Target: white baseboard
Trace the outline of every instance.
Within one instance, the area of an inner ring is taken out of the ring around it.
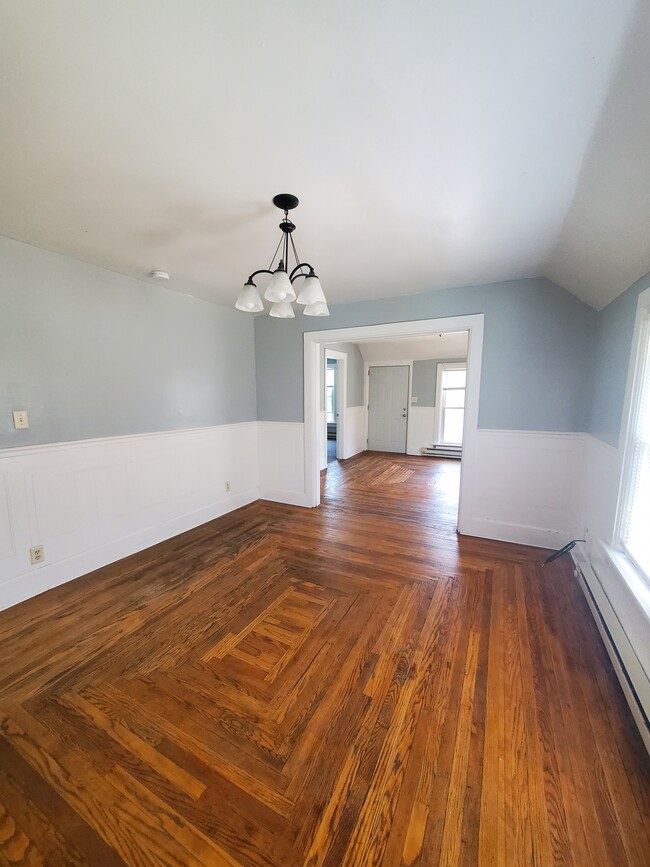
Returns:
[[[307,499],[304,492],[301,492],[263,487],[259,489],[259,499],[274,502],[305,507],[307,507]]]
[[[550,528],[505,522],[483,518],[468,519],[462,534],[483,538],[548,549],[556,549],[562,547],[570,540],[568,537],[574,538],[570,530]]]

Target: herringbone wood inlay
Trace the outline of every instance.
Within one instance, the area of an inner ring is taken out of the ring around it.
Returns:
[[[348,462],[331,464],[324,479],[323,507],[311,511],[260,502],[1,614],[0,864],[304,865],[641,865],[650,863],[650,773],[646,756],[583,597],[566,561],[541,570],[541,551],[457,536],[454,528],[459,466],[451,462],[367,454]]]

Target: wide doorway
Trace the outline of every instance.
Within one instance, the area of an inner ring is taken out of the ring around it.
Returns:
[[[435,489],[448,511],[443,523],[462,533],[465,513],[471,525],[471,479],[477,470],[478,406],[482,349],[483,318],[481,314],[443,319],[305,333],[305,505],[318,506],[322,498],[340,500],[342,493],[356,491],[369,501],[376,494],[393,498],[397,509],[400,496],[421,498],[425,505]],[[327,369],[325,347],[337,343],[348,350],[345,453],[342,461],[325,463],[323,446],[324,410],[320,396]],[[445,339],[455,332],[461,345],[456,355],[430,352],[434,340],[449,346]],[[354,375],[354,352],[365,367],[360,388]],[[464,490],[468,490],[469,508],[465,509]],[[326,466],[326,480],[320,477]]]

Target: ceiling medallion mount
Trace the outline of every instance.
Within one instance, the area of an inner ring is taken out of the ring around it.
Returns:
[[[299,203],[299,199],[294,195],[286,193],[275,195],[272,201],[275,206],[281,210],[286,211],[295,209]]]
[[[296,228],[295,224],[288,218],[288,211],[296,208],[300,201],[293,194],[283,193],[273,197],[273,204],[285,213],[279,227],[282,233],[269,267],[254,271],[244,285],[236,302],[236,308],[245,312],[255,313],[264,312],[264,306],[259,294],[254,278],[261,274],[270,274],[271,278],[264,293],[264,298],[271,303],[270,315],[277,318],[294,318],[295,314],[292,301],[304,306],[304,314],[310,316],[328,316],[329,312],[319,279],[310,263],[300,261],[292,235]],[[300,278],[305,279],[296,297],[293,284]],[[294,256],[295,266],[289,273],[288,269],[290,253]],[[281,256],[274,271],[274,265],[279,252]]]

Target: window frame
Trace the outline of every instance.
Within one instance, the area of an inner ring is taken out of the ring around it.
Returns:
[[[434,432],[434,442],[439,445],[463,446],[465,437],[465,414],[467,407],[467,360],[455,362],[445,361],[437,362],[436,371],[436,386]],[[466,374],[466,383],[464,389],[455,389],[465,391],[465,402],[463,408],[463,440],[459,443],[445,443],[442,438],[444,423],[443,390],[442,381],[444,371],[465,370]]]
[[[613,537],[612,541],[616,559],[623,558],[626,569],[632,569],[648,590],[650,587],[650,574],[643,569],[628,549],[624,539],[624,531],[629,501],[631,494],[631,484],[633,473],[633,461],[642,383],[642,365],[647,349],[646,341],[650,344],[650,286],[639,294],[637,306],[627,380],[623,417],[619,442],[620,465],[619,488]]]

